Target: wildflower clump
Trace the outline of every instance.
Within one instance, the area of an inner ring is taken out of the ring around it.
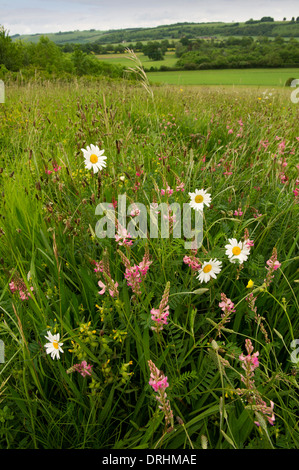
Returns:
[[[89,349],[93,350],[96,349],[99,344],[99,339],[97,335],[95,330],[91,328],[91,322],[86,323],[81,323],[79,326],[78,341],[71,340],[72,347],[69,352],[73,353],[78,359],[82,361],[86,360],[86,353],[80,344],[83,343],[87,345]]]
[[[22,301],[28,300],[31,296],[31,293],[35,290],[32,286],[28,289],[25,283],[18,277],[14,278],[9,284],[9,288],[10,288],[12,294],[16,293],[17,291],[19,294],[19,296]]]
[[[123,363],[121,366],[119,371],[120,379],[121,384],[126,384],[131,376],[133,375],[133,372],[128,372],[129,367],[133,364],[133,361],[129,361],[128,363]]]
[[[141,289],[140,284],[145,280],[147,273],[148,269],[152,262],[149,257],[149,253],[147,249],[142,260],[139,264],[134,264],[132,267],[129,260],[126,255],[119,250],[118,252],[120,256],[125,267],[125,271],[124,276],[127,281],[127,284],[132,290],[135,294],[141,295]]]

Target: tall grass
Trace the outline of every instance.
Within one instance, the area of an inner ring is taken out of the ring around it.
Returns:
[[[181,89],[166,87],[151,88],[152,96],[143,86],[109,82],[86,83],[78,82],[71,84],[34,84],[7,87],[5,104],[0,107],[1,179],[0,267],[1,297],[0,337],[5,343],[5,363],[0,365],[0,448],[168,448],[233,448],[299,448],[297,367],[290,359],[291,343],[298,335],[298,202],[296,189],[298,182],[298,108],[283,89],[267,97],[254,89],[248,90],[215,88]],[[212,205],[204,210],[204,241],[196,256],[201,263],[212,258],[222,259],[223,269],[216,279],[202,286],[193,272],[182,260],[187,254],[182,239],[135,239],[132,247],[119,247],[114,239],[98,239],[95,234],[96,207],[99,202],[112,202],[125,192],[129,201],[147,204],[168,200],[159,192],[164,187],[176,188],[182,181],[185,191],[174,191],[168,202],[189,203],[188,193],[204,187],[212,195]],[[251,339],[255,351],[259,351],[259,365],[254,375],[256,389],[266,403],[274,402],[275,424],[271,425],[238,390],[243,387],[240,355],[245,353],[245,339]],[[164,373],[168,381],[167,395],[174,415],[174,429],[166,431],[164,417],[149,383],[149,359]],[[123,251],[132,264],[139,264],[148,248],[152,263],[141,286],[141,294],[134,294],[124,278],[124,264],[117,250]],[[241,239],[246,228],[254,242],[248,259],[241,268],[229,262],[224,247],[229,237]],[[85,169],[81,149],[93,143],[106,151],[108,165],[99,175]],[[93,261],[108,261],[111,277],[118,283],[119,297],[110,297],[108,290],[101,296]],[[170,282],[168,323],[158,335],[152,330],[151,309],[158,308],[167,282]],[[64,351],[58,360],[52,360],[45,350],[45,334],[49,331],[60,334]],[[221,328],[221,292],[236,305],[230,321]],[[266,265],[275,247],[280,265],[269,286],[265,289]],[[84,359],[93,366],[91,376],[83,377],[69,368]],[[26,300],[21,300],[18,292],[12,293],[8,284],[21,281],[32,295]],[[247,298],[251,291],[256,298],[257,314],[250,310]],[[255,283],[253,288],[246,288],[250,278]],[[233,215],[240,207],[242,216]]]

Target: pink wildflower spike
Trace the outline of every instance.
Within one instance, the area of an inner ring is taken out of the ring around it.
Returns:
[[[267,264],[266,268],[268,272],[267,273],[266,277],[264,280],[265,286],[268,287],[272,281],[272,280],[274,277],[274,271],[276,271],[279,267],[280,269],[281,264],[277,259],[277,251],[275,247],[274,246],[272,253],[272,254],[269,260],[267,260],[266,264]]]
[[[163,325],[164,325],[168,324],[167,319],[169,315],[169,309],[168,302],[170,287],[170,282],[167,282],[162,299],[160,303],[160,305],[158,309],[153,308],[151,311],[151,319],[156,323],[156,325],[151,327],[152,330],[158,333],[159,331],[163,330]]]
[[[80,373],[83,377],[90,376],[91,376],[92,368],[93,366],[89,364],[84,360],[82,362],[73,366],[66,371],[68,374],[76,371],[76,372]]]
[[[249,239],[249,232],[247,228],[246,228],[244,232],[244,241],[246,245],[249,249],[254,246],[254,241]]]
[[[96,267],[94,268],[94,272],[103,272],[104,268],[103,267],[103,263],[101,260],[100,262],[92,261],[92,262]]]
[[[118,232],[115,236],[115,239],[119,246],[124,246],[122,245],[130,246],[133,244],[133,240],[130,240],[131,236],[130,233],[128,233],[126,228],[119,226],[118,228]]]
[[[218,336],[221,337],[221,330],[225,324],[231,320],[230,316],[232,315],[230,314],[235,312],[234,304],[229,297],[228,299],[224,293],[221,293],[221,302],[219,303],[219,307],[221,308],[224,313],[220,315],[222,319],[218,326]]]
[[[185,255],[183,259],[183,262],[189,266],[193,271],[197,271],[201,268],[201,264],[199,260],[199,259],[194,256],[189,256]]]
[[[131,209],[130,215],[131,217],[135,217],[139,215],[140,213],[140,209],[137,209],[139,208],[135,205],[134,204],[132,211]]]
[[[173,194],[173,189],[170,188],[168,184],[166,189],[161,189],[161,195],[165,196],[164,195],[166,194],[170,196]]]
[[[173,426],[173,412],[172,412],[169,400],[167,399],[167,395],[165,390],[169,387],[167,376],[164,375],[162,371],[159,370],[151,360],[149,360],[148,364],[150,371],[150,375],[149,384],[153,389],[157,393],[156,398],[159,403],[159,409],[161,409],[165,416],[166,426],[172,428]]]
[[[104,253],[104,257],[102,261],[98,262],[93,262],[96,266],[97,267],[93,270],[96,272],[101,272],[104,279],[106,283],[105,283],[101,280],[98,281],[98,285],[102,288],[98,293],[102,296],[105,292],[107,288],[111,297],[114,297],[119,295],[118,289],[118,283],[113,280],[110,273],[109,264],[106,253]]]
[[[145,252],[144,256],[141,262],[137,265],[131,266],[129,259],[120,251],[118,251],[122,259],[122,261],[125,267],[125,272],[124,276],[127,281],[127,285],[132,288],[133,292],[139,295],[141,294],[140,284],[145,278],[147,274],[149,267],[152,263],[149,258],[148,247]]]
[[[176,191],[178,192],[180,191],[184,192],[185,188],[183,187],[185,186],[184,182],[182,182],[176,187]]]
[[[9,283],[9,286],[12,293],[14,293],[18,290],[13,281]]]
[[[11,281],[9,284],[10,289],[12,293],[13,294],[17,292],[19,292],[19,296],[22,301],[29,300],[27,299],[31,298],[31,295],[29,291],[33,292],[34,290],[35,289],[31,286],[28,290],[25,284],[21,279],[17,278],[16,279]]]

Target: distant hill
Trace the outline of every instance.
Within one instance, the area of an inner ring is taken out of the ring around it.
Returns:
[[[84,44],[91,43],[106,44],[127,43],[168,39],[169,40],[175,40],[186,36],[189,40],[203,37],[254,36],[277,37],[299,37],[299,17],[291,21],[273,21],[269,16],[269,20],[252,20],[242,23],[224,23],[220,22],[214,23],[178,23],[170,25],[163,25],[152,28],[131,28],[102,31],[93,29],[81,31],[80,30],[44,34],[40,33],[29,35],[20,35],[16,34],[11,36],[12,40],[22,40],[36,43],[41,36],[46,36],[55,43],[61,45],[69,43]]]

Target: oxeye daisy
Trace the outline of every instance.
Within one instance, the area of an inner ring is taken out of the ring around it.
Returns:
[[[96,173],[100,170],[107,166],[105,160],[108,158],[102,154],[104,154],[104,150],[100,150],[98,146],[91,144],[89,147],[88,145],[86,149],[81,149],[84,155],[85,161],[85,166],[88,170],[92,169],[94,173]]]
[[[199,279],[201,283],[203,282],[207,282],[212,278],[210,277],[216,278],[216,275],[220,273],[221,269],[222,262],[216,259],[211,259],[207,262],[203,262],[201,269],[199,269],[197,279]]]
[[[54,360],[55,358],[60,359],[60,355],[59,352],[63,352],[62,348],[60,347],[64,344],[60,342],[59,341],[60,337],[59,333],[54,335],[53,336],[49,330],[46,337],[45,335],[45,337],[49,342],[44,345],[47,354],[51,354],[51,358]]]
[[[195,189],[195,192],[189,192],[189,195],[191,199],[189,205],[194,209],[198,211],[202,211],[205,205],[209,207],[211,200],[211,196],[210,194],[205,191],[207,190],[201,189],[202,190]]]
[[[228,239],[229,243],[229,244],[225,245],[226,250],[226,254],[229,258],[230,262],[234,263],[238,260],[240,264],[247,260],[248,256],[250,253],[250,247],[248,247],[246,243],[240,242],[242,241],[239,242],[234,238],[230,239]]]

